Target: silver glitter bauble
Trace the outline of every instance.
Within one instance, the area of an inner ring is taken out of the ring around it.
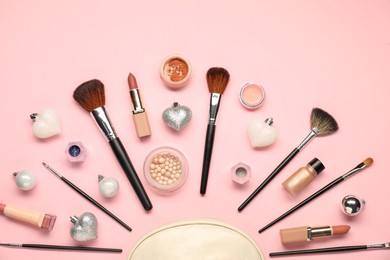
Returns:
[[[162,118],[164,122],[165,123],[170,127],[171,127],[178,131],[182,129],[190,120],[192,116],[192,113],[191,109],[185,106],[181,106],[176,102],[174,102],[172,107],[165,109],[162,114]]]
[[[71,229],[70,232],[71,237],[76,241],[82,241],[80,242],[96,239],[97,237],[97,220],[95,216],[91,213],[87,212],[79,216],[81,217],[72,216],[70,217],[71,221],[74,225]]]
[[[353,195],[346,195],[342,200],[342,209],[343,213],[349,216],[353,216],[357,215],[362,211],[365,204],[365,201]]]

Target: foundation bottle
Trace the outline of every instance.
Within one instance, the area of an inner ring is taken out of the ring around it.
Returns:
[[[295,196],[314,180],[320,172],[321,173],[325,168],[325,167],[319,159],[315,158],[314,158],[304,167],[299,168],[299,169],[285,180],[282,184],[284,188],[290,195],[294,197]]]

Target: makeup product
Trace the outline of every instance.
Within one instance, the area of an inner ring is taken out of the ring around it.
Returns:
[[[180,188],[185,182],[187,178],[188,174],[188,165],[187,161],[185,157],[181,152],[174,148],[170,147],[161,147],[151,151],[145,160],[144,167],[144,171],[145,177],[147,181],[151,186],[155,190],[163,193],[167,193],[172,192]]]
[[[244,84],[239,93],[239,99],[241,103],[245,108],[250,109],[255,109],[259,108],[262,104],[265,98],[265,93],[264,88],[260,85],[256,83],[247,83],[245,84]]]
[[[97,227],[98,223],[97,219],[95,215],[89,212],[88,212],[81,214],[79,217],[75,216],[71,216],[70,219],[74,226],[70,229],[70,234],[72,238],[76,241],[83,242],[91,240],[97,239]]]
[[[60,174],[55,170],[45,163],[43,162],[44,167],[48,169],[48,170],[59,178],[70,187],[79,194],[94,205],[112,218],[117,222],[124,227],[129,231],[133,230],[126,224],[112,213],[100,204],[86,193],[71,182],[66,178]]]
[[[206,192],[210,166],[215,133],[216,125],[216,121],[220,104],[221,98],[226,88],[229,81],[230,75],[226,69],[218,67],[213,67],[208,70],[206,76],[209,91],[211,95],[210,97],[209,118],[206,136],[204,152],[202,171],[200,190],[200,194],[204,195]]]
[[[135,76],[131,73],[129,73],[128,78],[128,83],[130,91],[130,95],[133,105],[133,119],[136,131],[136,133],[139,138],[149,136],[151,135],[151,132],[149,123],[146,111],[142,105],[141,99],[137,82]]]
[[[98,176],[99,184],[99,190],[101,194],[107,198],[115,197],[119,189],[119,182],[113,177],[107,177],[100,175]]]
[[[178,131],[180,131],[184,126],[188,124],[192,117],[192,113],[191,109],[186,106],[181,106],[178,102],[174,102],[172,107],[170,107],[164,110],[162,114],[162,118],[165,124],[170,127]]]
[[[348,179],[352,176],[369,166],[373,163],[373,159],[371,158],[367,158],[362,162],[360,163],[355,167],[343,175],[339,177],[322,188],[301,202],[280,216],[259,230],[259,233],[261,233],[270,227],[291,214],[311,201],[318,197],[322,194],[334,187],[340,183]]]
[[[106,140],[109,144],[127,177],[140,201],[145,210],[151,210],[153,206],[138,176],[122,143],[116,133],[105,109],[105,96],[103,83],[95,79],[82,83],[74,92],[73,97],[80,105],[82,107],[91,114],[95,122],[100,129]]]
[[[60,121],[59,117],[56,112],[52,109],[47,108],[43,110],[39,113],[34,113],[30,115],[31,120],[33,121],[32,130],[33,134],[38,138],[44,139],[47,138],[57,135],[61,133],[61,128]]]
[[[342,203],[341,204],[343,213],[347,215],[348,216],[355,216],[361,213],[366,203],[364,200],[357,197],[353,195],[347,195],[342,199]]]
[[[107,248],[90,247],[78,246],[69,246],[57,245],[37,244],[29,244],[9,243],[0,243],[0,246],[8,247],[21,248],[44,249],[42,250],[60,250],[81,251],[89,251],[102,252],[106,252],[121,253],[123,249]]]
[[[299,250],[290,251],[278,252],[274,252],[269,254],[271,257],[276,256],[285,256],[303,254],[325,253],[336,252],[354,251],[361,250],[385,249],[390,249],[390,243],[384,243],[380,244],[364,245],[340,246],[338,247],[320,248],[315,249]]]
[[[304,167],[299,168],[299,169],[286,179],[282,184],[284,188],[290,195],[294,197],[295,196],[314,180],[317,176],[319,174],[325,169],[325,167],[319,159],[315,158],[314,158]]]
[[[32,189],[36,186],[37,180],[35,174],[27,170],[23,170],[21,171],[16,172],[12,175],[15,177],[14,179],[17,186],[22,190],[27,191]]]
[[[190,63],[187,59],[182,56],[177,54],[174,54],[169,56],[164,59],[160,66],[160,77],[164,84],[169,87],[175,89],[183,87],[188,84],[191,77],[192,71],[192,67]]]
[[[256,119],[251,122],[250,123],[248,129],[248,133],[252,147],[256,148],[269,146],[275,142],[277,138],[277,133],[274,127],[272,127],[273,120],[272,116],[264,121],[257,119]]]
[[[346,234],[350,230],[350,226],[346,225],[341,225],[337,226],[333,226],[313,227],[306,226],[286,229],[281,229],[280,232],[281,242],[284,244],[299,243],[312,241],[313,239],[321,237],[328,237],[336,235],[342,235]]]
[[[68,160],[73,163],[81,163],[85,161],[87,157],[88,153],[86,148],[85,147],[82,142],[70,142],[67,147],[65,152],[66,152]]]
[[[308,142],[316,136],[323,136],[331,134],[338,130],[338,125],[334,118],[324,110],[317,108],[312,109],[310,121],[311,125],[311,130],[308,136],[288,155],[260,185],[256,189],[243,203],[239,206],[238,211],[242,211],[257,195],[267,184],[271,182],[273,178],[277,176],[282,169],[298,154]]]
[[[54,215],[46,214],[26,209],[11,205],[7,205],[2,203],[0,203],[0,214],[1,214],[7,217],[18,220],[22,222],[27,223],[42,229],[46,231],[51,231],[53,228],[56,220],[56,216]]]
[[[249,180],[251,176],[251,170],[250,166],[244,163],[240,162],[236,163],[231,169],[231,175],[232,181],[236,182],[236,183],[241,185],[244,184],[249,181]]]

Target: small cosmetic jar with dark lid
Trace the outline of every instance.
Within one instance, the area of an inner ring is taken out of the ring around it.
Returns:
[[[265,93],[264,88],[260,85],[256,83],[247,83],[243,85],[243,86],[240,90],[239,95],[239,99],[241,103],[245,108],[250,109],[255,109],[259,108],[262,104],[265,98]]]
[[[152,150],[145,160],[144,165],[144,174],[147,181],[151,186],[155,190],[164,193],[168,193],[176,190],[182,186],[185,182],[187,178],[188,174],[188,165],[187,161],[185,157],[181,152],[174,148],[170,147],[162,147]]]
[[[180,55],[175,54],[169,56],[165,58],[161,64],[160,69],[160,76],[165,85],[171,88],[175,88],[175,89],[183,87],[188,83],[191,77],[192,71],[192,67],[190,63],[187,59]]]

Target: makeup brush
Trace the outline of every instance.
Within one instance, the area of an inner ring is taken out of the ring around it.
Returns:
[[[276,256],[285,256],[303,254],[324,253],[332,252],[353,251],[362,250],[383,249],[390,249],[390,243],[388,242],[380,244],[364,245],[342,246],[338,247],[320,248],[315,249],[301,250],[288,251],[280,252],[274,252],[269,254],[271,257]]]
[[[373,163],[373,159],[371,158],[367,158],[362,162],[357,165],[357,166],[328,184],[307,198],[286,212],[270,223],[259,230],[258,232],[261,233],[270,227],[291,214],[303,206],[307,204],[311,201],[318,197],[322,194],[334,187],[341,182],[346,180],[355,174],[368,167]]]
[[[313,108],[311,112],[310,122],[311,126],[311,131],[307,137],[277,166],[274,170],[257,188],[243,203],[239,206],[238,211],[242,211],[267,184],[271,182],[271,181],[302,149],[308,142],[316,136],[324,136],[329,135],[333,133],[338,130],[338,125],[336,121],[330,114],[323,110],[319,108]]]
[[[83,83],[77,87],[73,94],[73,98],[88,112],[89,112],[105,137],[107,142],[109,143],[117,159],[131,184],[143,207],[147,211],[152,209],[152,205],[146,192],[133,166],[125,149],[116,133],[105,109],[105,97],[104,86],[102,82],[96,79],[94,79]]]
[[[0,246],[8,247],[27,248],[41,249],[50,250],[63,250],[82,251],[86,251],[105,252],[120,253],[124,250],[121,249],[111,248],[89,247],[81,246],[67,246],[57,245],[37,244],[27,244],[7,243],[0,243]]]
[[[215,132],[217,115],[218,113],[221,97],[225,90],[230,78],[229,72],[225,69],[220,67],[211,67],[207,72],[206,77],[209,91],[211,95],[210,98],[209,121],[208,123],[205,144],[203,162],[201,182],[200,188],[200,192],[203,196],[206,192],[208,178],[211,159]]]
[[[99,203],[82,190],[55,170],[47,164],[43,162],[44,167],[48,169],[50,172],[54,174],[69,186],[78,193],[94,205],[100,209],[120,224],[128,230],[131,231],[133,230],[126,224],[112,213]]]

